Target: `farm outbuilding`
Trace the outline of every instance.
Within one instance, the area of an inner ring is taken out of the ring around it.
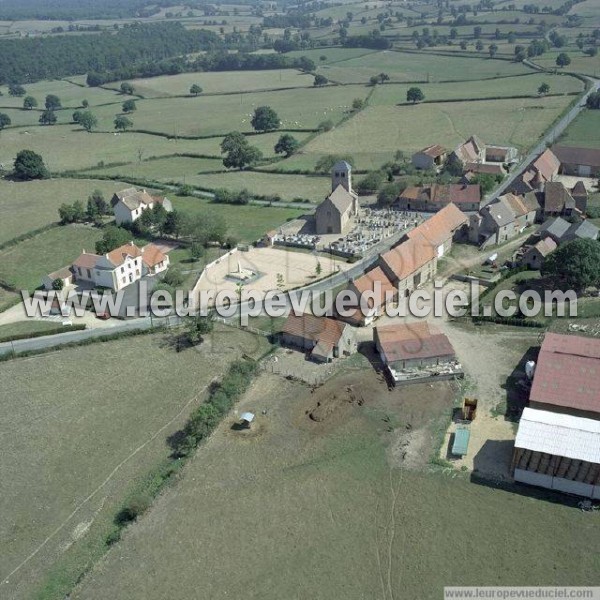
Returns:
[[[525,408],[521,418],[515,444],[512,463],[515,481],[595,499],[600,499],[600,421],[571,415],[529,408]]]
[[[409,368],[420,368],[434,366],[450,362],[456,359],[455,351],[447,337],[436,327],[426,322],[416,322],[418,323],[403,324],[374,328],[374,342],[384,364],[392,371],[399,371]]]

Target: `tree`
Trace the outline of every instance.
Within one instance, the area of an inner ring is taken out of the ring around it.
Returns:
[[[84,99],[81,104],[82,108],[84,108],[84,109],[89,107],[89,103],[87,99]]]
[[[108,253],[117,248],[129,242],[131,238],[131,233],[125,229],[114,225],[110,225],[104,229],[102,240],[97,241],[95,247],[96,253],[102,255]]]
[[[23,150],[18,153],[14,162],[14,177],[21,180],[43,179],[48,177],[49,174],[40,155],[30,150]]]
[[[406,97],[407,101],[414,104],[423,101],[425,98],[425,96],[421,89],[417,87],[411,87],[407,92]]]
[[[276,154],[285,154],[286,157],[289,157],[294,154],[297,150],[299,146],[299,141],[290,134],[284,134],[279,138],[278,142],[274,145],[274,150]]]
[[[600,92],[592,92],[588,97],[586,101],[586,107],[589,109],[600,109]]]
[[[480,40],[478,40],[475,45],[475,47],[476,51],[480,52],[483,51],[484,47],[484,45],[482,41]]]
[[[100,190],[94,190],[88,198],[87,207],[87,215],[90,220],[94,220],[96,217],[104,215],[109,214],[110,210],[110,206],[106,201],[103,194]]]
[[[488,52],[491,58],[494,58],[498,51],[498,46],[495,44],[490,44],[488,48]]]
[[[254,129],[261,132],[279,129],[281,124],[280,120],[276,112],[269,106],[256,107],[251,123]]]
[[[59,97],[53,94],[47,94],[45,101],[45,106],[47,110],[52,111],[59,110],[62,106]]]
[[[205,255],[205,249],[202,244],[197,242],[193,242],[190,247],[190,254],[193,260],[197,261]]]
[[[598,286],[600,282],[600,242],[589,239],[577,239],[560,246],[546,257],[542,271],[544,275],[548,275],[563,281],[569,289],[580,291],[590,286]]]
[[[122,109],[124,113],[130,113],[136,110],[137,106],[135,100],[131,99],[124,101],[122,105]]]
[[[402,188],[399,183],[389,183],[381,188],[378,194],[377,200],[379,206],[384,207],[390,206],[397,199]]]
[[[25,96],[26,92],[25,88],[23,86],[15,84],[11,84],[8,89],[9,91],[9,95],[15,97],[20,97]]]
[[[590,57],[594,57],[597,56],[598,52],[598,48],[594,46],[587,48],[583,53]]]
[[[6,114],[4,113],[0,113],[0,131],[6,127],[10,126],[11,125],[11,121],[10,117]]]
[[[92,131],[92,129],[96,127],[98,123],[97,119],[94,114],[90,111],[83,111],[79,117],[79,123],[88,133]]]
[[[320,74],[318,74],[314,76],[313,86],[317,87],[325,85],[328,83],[328,79],[324,76]]]
[[[117,115],[114,121],[114,126],[116,130],[124,131],[129,128],[133,127],[133,122],[127,117],[123,115]]]
[[[315,269],[315,273],[318,278],[321,275],[322,271],[322,267],[320,261],[317,261]]]
[[[214,320],[211,312],[210,314],[205,316],[199,315],[189,318],[186,329],[186,336],[191,344],[197,344],[202,341],[204,336],[213,331],[214,325]]]
[[[75,110],[72,115],[72,119],[73,123],[80,123],[80,120],[83,113],[83,111],[79,110]]]
[[[245,136],[238,132],[232,132],[226,136],[221,143],[221,153],[225,155],[223,163],[226,168],[233,168],[242,169],[247,166],[255,163],[262,158],[262,153],[256,148],[250,145]]]
[[[134,92],[134,86],[130,83],[126,82],[122,82],[124,83],[121,83],[120,90],[122,94],[128,95],[132,95]]]
[[[365,105],[365,101],[363,99],[359,98],[355,98],[352,102],[352,106],[353,110],[358,111],[363,109]]]
[[[568,66],[571,62],[571,60],[567,53],[561,52],[556,58],[556,65],[560,68],[562,68]]]
[[[543,96],[544,96],[549,93],[550,89],[550,85],[544,82],[539,86],[537,91],[538,95]]]
[[[190,88],[189,92],[194,96],[198,96],[199,95],[203,92],[203,88],[196,84],[193,84]]]
[[[56,124],[57,120],[56,114],[51,110],[46,110],[42,112],[38,122],[42,125],[52,125]]]
[[[183,232],[185,223],[182,215],[177,210],[173,210],[167,214],[163,228],[163,233],[169,235],[175,236],[178,239]]]
[[[37,107],[38,106],[38,102],[37,101],[34,97],[30,96],[26,96],[24,99],[23,104],[23,108],[26,110],[32,110],[32,109]]]
[[[57,278],[52,283],[52,289],[56,291],[60,291],[63,289],[64,285],[64,281],[63,279]]]

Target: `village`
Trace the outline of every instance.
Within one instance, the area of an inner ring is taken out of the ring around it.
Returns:
[[[265,234],[254,246],[233,248],[203,270],[188,298],[193,302],[202,291],[252,289],[264,292],[278,288],[281,292],[306,287],[335,288],[336,294],[369,295],[368,307],[352,306],[349,312],[322,317],[292,313],[270,334],[282,348],[272,358],[271,371],[320,386],[357,353],[368,356],[375,370],[382,373],[389,389],[405,390],[409,385],[439,385],[471,378],[469,361],[453,346],[452,316],[398,319],[387,316],[388,309],[409,298],[415,290],[430,288],[439,281],[445,291],[475,282],[483,291],[503,277],[503,269],[542,271],[545,259],[560,246],[578,239],[598,240],[599,229],[586,219],[587,199],[600,175],[600,151],[555,147],[547,149],[516,177],[507,191],[489,200],[471,180],[475,172],[505,176],[518,160],[516,149],[485,145],[474,135],[450,153],[435,144],[416,153],[411,160],[418,169],[441,169],[448,160],[463,172],[463,183],[406,188],[388,208],[362,204],[353,188],[352,167],[346,160],[334,164],[331,175],[331,194],[309,215]],[[597,452],[600,435],[600,340],[576,335],[545,333],[537,360],[527,360],[527,370],[521,374],[520,426],[501,435],[514,438],[514,451],[505,450],[479,468],[474,467],[489,440],[484,434],[495,419],[485,398],[459,396],[439,454],[455,468],[475,469],[479,476],[526,483],[600,500],[600,457]],[[177,241],[162,238],[140,247],[131,241],[102,255],[84,250],[71,264],[42,278],[43,289],[58,291],[65,297],[88,289],[97,294],[126,291],[142,280],[150,282],[150,292],[169,268],[169,253],[178,246]],[[170,213],[173,209],[170,199],[135,188],[116,191],[110,203],[117,225],[129,227],[155,206]],[[474,249],[467,265],[447,266],[456,245]],[[128,298],[138,311],[149,299],[135,293]],[[96,315],[109,325],[122,315]],[[243,419],[249,428],[255,415],[248,411]],[[501,264],[497,250],[510,247]],[[333,278],[347,285],[327,283]]]

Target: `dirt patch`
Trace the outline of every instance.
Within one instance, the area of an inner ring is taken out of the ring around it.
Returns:
[[[353,385],[348,385],[336,392],[331,393],[328,385],[317,389],[314,393],[313,398],[317,405],[308,414],[310,419],[317,422],[321,422],[332,416],[347,405],[355,405],[362,406],[365,401],[362,390],[358,389]]]

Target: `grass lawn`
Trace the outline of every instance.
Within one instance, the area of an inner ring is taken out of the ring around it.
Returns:
[[[237,71],[234,77],[230,72],[187,73],[171,76],[165,76],[142,79],[128,80],[135,86],[135,93],[147,98],[164,96],[187,95],[191,86],[196,84],[203,88],[203,93],[235,92],[277,88],[300,87],[313,86],[313,77],[293,69],[283,69],[281,70],[255,71]],[[111,84],[107,87],[118,89],[120,86],[120,82]]]
[[[272,600],[284,598],[400,598],[438,600],[445,585],[592,585],[597,581],[598,557],[589,547],[596,548],[599,524],[563,498],[548,502],[523,487],[520,493],[471,483],[464,475],[420,472],[393,466],[393,442],[410,425],[434,416],[424,405],[438,401],[429,386],[422,386],[419,400],[400,413],[383,411],[381,406],[391,406],[393,392],[380,404],[373,398],[379,388],[375,382],[362,407],[342,407],[318,424],[307,417],[318,401],[308,387],[263,375],[237,409],[258,411],[255,433],[244,438],[231,430],[234,414],[224,422],[187,467],[179,486],[166,492],[70,596],[75,600],[126,597],[131,600],[174,597],[218,600],[232,598]],[[343,394],[345,379],[330,381],[329,392]],[[402,405],[416,392],[407,388],[402,394]],[[371,382],[369,368],[352,380],[355,385],[360,375]],[[552,522],[552,537],[544,530]],[[557,542],[565,552],[555,553]]]
[[[600,110],[586,110],[582,111],[570,125],[564,133],[559,139],[558,143],[569,146],[579,146],[596,148],[600,148]]]
[[[368,54],[364,56],[320,68],[318,71],[333,81],[344,83],[367,83],[370,77],[383,71],[389,75],[392,81],[420,81],[473,80],[526,73],[531,73],[530,69],[519,63],[496,60],[476,56],[472,57],[441,57],[437,55],[418,54],[398,52],[388,50]]]
[[[95,242],[102,237],[101,230],[92,227],[79,225],[71,225],[55,228],[47,231],[0,252],[0,280],[17,288],[32,291],[41,285],[41,278],[48,273],[52,272],[70,263],[77,258],[83,249],[93,252],[95,247]]]
[[[86,207],[87,199],[92,192],[97,189],[102,191],[107,202],[113,193],[129,186],[119,182],[92,180],[58,179],[24,182],[12,182],[0,179],[0,244],[16,237],[54,222],[58,221],[58,209],[61,204],[66,203],[71,204],[79,199]]]
[[[383,155],[401,149],[407,152],[414,152],[427,145],[437,143],[451,149],[472,134],[476,134],[488,143],[514,145],[522,150],[531,146],[559,115],[569,103],[570,97],[545,98],[510,100],[495,100],[472,102],[460,102],[444,104],[424,104],[400,107],[382,106],[369,107],[351,120],[330,132],[319,137],[303,148],[304,153],[317,155],[334,153],[340,148],[359,149],[364,153]]]
[[[224,371],[229,363],[243,353],[257,357],[268,349],[267,340],[232,329],[218,329],[202,346],[177,353],[171,345],[171,335],[163,334],[136,337],[64,350],[51,354],[3,363],[2,409],[6,416],[1,426],[2,509],[0,523],[3,546],[0,568],[5,577],[36,549],[40,552],[5,584],[3,577],[2,597],[33,598],[36,590],[51,572],[51,580],[41,597],[64,597],[55,591],[66,581],[74,582],[82,566],[101,555],[115,515],[124,499],[147,472],[161,462],[168,452],[165,439],[180,427],[189,413],[202,398],[205,386]],[[57,559],[61,567],[53,569]]]
[[[171,199],[175,208],[191,215],[202,215],[209,219],[211,215],[222,215],[228,226],[228,234],[233,236],[244,242],[251,242],[261,238],[264,233],[277,227],[289,220],[300,217],[307,212],[307,207],[295,209],[253,205],[240,206],[212,203],[208,200],[192,197],[185,197],[173,196]]]
[[[301,88],[290,90],[251,93],[236,95],[197,96],[199,97],[137,100],[137,111],[130,116],[134,124],[134,129],[159,132],[174,136],[183,135],[193,136],[224,135],[232,131],[252,132],[251,119],[255,108],[265,105],[271,106],[278,114],[282,122],[282,128],[316,128],[319,123],[327,119],[338,121],[350,106],[352,99],[356,97],[365,98],[369,90],[365,86],[349,87]],[[115,106],[104,106],[94,111],[99,121],[99,130],[112,130],[115,114],[119,112]]]

